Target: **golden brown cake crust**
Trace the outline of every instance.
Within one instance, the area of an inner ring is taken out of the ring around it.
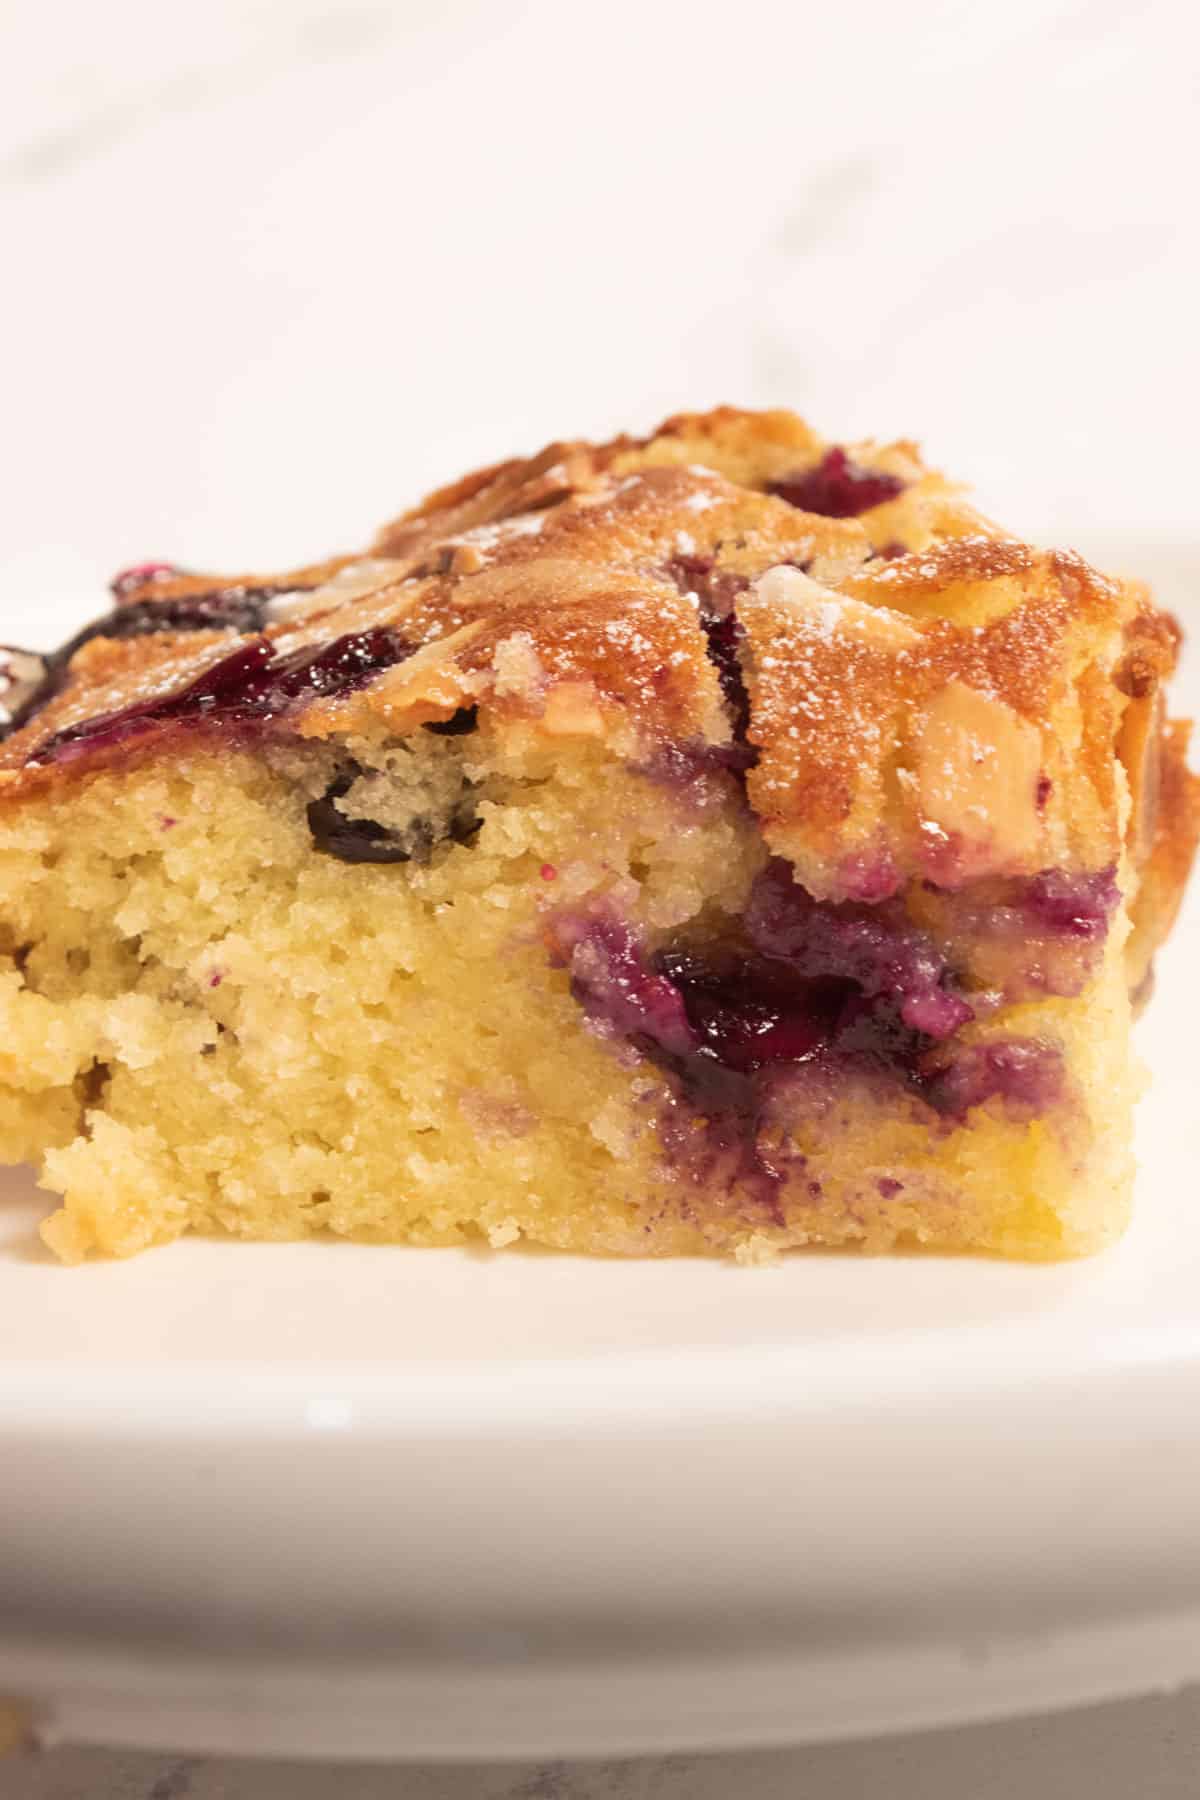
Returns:
[[[132,733],[89,732],[95,716],[150,711],[250,640],[293,662],[373,631],[390,631],[401,651],[360,684],[293,694],[269,720],[271,731],[307,739],[405,734],[467,706],[552,739],[601,738],[626,758],[650,758],[660,746],[728,747],[737,731],[711,629],[736,600],[736,662],[748,693],[748,794],[769,843],[817,896],[872,898],[916,877],[947,884],[1055,867],[1098,869],[1118,861],[1123,831],[1114,745],[1120,743],[1135,803],[1154,790],[1155,827],[1137,824],[1153,866],[1155,936],[1174,911],[1196,839],[1198,791],[1157,695],[1173,669],[1179,632],[1138,587],[1105,579],[1074,554],[1039,551],[1001,534],[904,443],[852,445],[850,472],[881,484],[857,516],[828,517],[795,504],[796,490],[840,456],[791,413],[722,409],[673,417],[647,439],[554,443],[532,458],[498,463],[440,489],[380,533],[366,558],[343,558],[283,575],[216,578],[155,573],[126,584],[115,620],[131,606],[164,611],[213,593],[266,595],[260,633],[194,629],[93,637],[73,656],[58,693],[0,748],[7,798],[67,777],[78,761],[143,753],[184,722],[149,717]]]

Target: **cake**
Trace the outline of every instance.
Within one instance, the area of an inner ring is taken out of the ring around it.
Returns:
[[[0,1156],[34,1163],[61,1204],[41,1229],[59,1258],[130,1254],[192,1231],[281,1240],[323,1231],[379,1243],[524,1245],[611,1255],[722,1254],[753,1263],[802,1245],[972,1250],[1039,1259],[1094,1251],[1123,1228],[1131,1192],[1132,1016],[1177,909],[1200,828],[1200,781],[1186,767],[1188,728],[1163,708],[1180,633],[1142,588],[1000,531],[905,443],[829,445],[791,413],[721,410],[672,418],[648,438],[558,443],[445,486],[383,529],[366,552],[279,575],[208,576],[150,563],[118,576],[111,610],[55,654],[4,653],[0,758]]]

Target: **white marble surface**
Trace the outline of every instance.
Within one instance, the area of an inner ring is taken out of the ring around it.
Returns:
[[[34,624],[94,606],[101,580],[119,563],[160,555],[198,566],[274,566],[355,542],[416,489],[485,458],[559,434],[650,422],[671,407],[724,399],[794,402],[833,432],[914,433],[1016,524],[1176,525],[1194,509],[1197,374],[1197,12],[1172,0],[1022,0],[696,5],[693,0],[612,0],[592,10],[545,0],[381,4],[379,0],[104,0],[0,0],[0,242],[3,246],[0,590],[7,619]]]
[[[1193,1800],[1200,1789],[1200,1694],[1185,1700],[1150,1699],[1033,1721],[878,1740],[874,1743],[703,1757],[679,1756],[622,1761],[471,1766],[264,1763],[70,1749],[0,1763],[0,1800]]]
[[[1024,0],[707,7],[686,0],[613,0],[591,9],[549,0],[380,4],[380,0],[104,0],[0,0],[0,589],[4,639],[45,641],[100,601],[103,581],[121,563],[160,555],[196,566],[273,566],[355,543],[415,491],[477,460],[561,434],[644,424],[671,408],[723,399],[797,404],[831,432],[919,433],[935,459],[974,476],[988,505],[1032,532],[1195,531],[1199,240],[1198,14],[1174,0]],[[1195,1697],[856,1748],[579,1769],[324,1771],[71,1750],[0,1766],[0,1800],[377,1800],[706,1800],[868,1796],[1194,1795],[1200,1706]]]

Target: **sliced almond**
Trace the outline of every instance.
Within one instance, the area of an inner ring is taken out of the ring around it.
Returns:
[[[602,738],[606,734],[604,717],[596,701],[595,691],[590,682],[564,682],[552,689],[547,697],[541,725],[548,735]]]
[[[1162,772],[1162,740],[1165,711],[1162,689],[1156,685],[1148,692],[1131,699],[1125,712],[1117,742],[1117,753],[1125,768],[1129,784],[1131,803],[1127,840],[1135,863],[1142,863],[1151,853],[1157,829]]]
[[[914,647],[920,640],[920,631],[900,613],[850,598],[820,584],[804,572],[790,566],[780,566],[768,571],[751,586],[751,597],[787,611],[796,625],[827,641],[843,633],[880,650],[895,652]]]
[[[1035,796],[1043,752],[1039,732],[1006,703],[957,681],[949,681],[931,700],[918,723],[916,771],[919,805],[925,822],[956,838],[993,870],[1022,863],[1036,846],[1040,829]]]

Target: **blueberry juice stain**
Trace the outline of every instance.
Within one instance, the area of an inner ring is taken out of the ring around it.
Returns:
[[[129,598],[153,580],[179,577],[182,572],[167,564],[146,564],[115,576],[110,588],[118,603],[113,610],[83,627],[59,648],[39,658],[45,670],[34,688],[0,728],[0,739],[20,730],[64,689],[71,660],[86,644],[98,638],[119,642],[166,632],[219,631],[242,634],[262,632],[266,622],[268,602],[283,592],[296,592],[295,585],[228,583],[202,592],[172,596]]]
[[[674,1099],[659,1116],[660,1141],[669,1160],[692,1184],[744,1191],[779,1225],[785,1224],[781,1196],[789,1175],[805,1162],[771,1124],[772,1104],[786,1091],[788,1075],[806,1067],[830,1081],[859,1077],[887,1081],[899,1094],[923,1103],[934,1123],[961,1125],[969,1108],[996,1097],[1031,1112],[1059,1097],[1062,1067],[1057,1050],[1023,1038],[959,1047],[952,1041],[974,1014],[933,940],[911,924],[898,900],[875,905],[817,901],[794,879],[787,864],[776,858],[756,878],[744,913],[724,945],[671,944],[648,953],[628,924],[606,911],[560,915],[554,926],[554,960],[570,969],[572,994],[600,1035],[628,1043],[669,1077]]]
[[[180,689],[112,712],[96,715],[60,731],[40,746],[31,761],[36,765],[69,760],[86,753],[117,748],[156,728],[184,724],[235,734],[264,727],[302,701],[353,692],[365,685],[380,672],[407,659],[417,648],[390,627],[381,626],[343,636],[326,645],[306,646],[288,655],[279,656],[270,640],[257,636],[216,661]]]

